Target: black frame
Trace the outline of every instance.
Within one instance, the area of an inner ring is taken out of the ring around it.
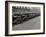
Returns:
[[[35,2],[31,2],[19,1],[5,1],[5,36],[13,36],[24,35],[29,35],[40,34],[45,34],[45,3]],[[43,13],[44,11],[43,16],[44,16],[43,21],[44,21],[43,24],[44,24],[43,28],[43,32],[41,33],[34,33],[22,34],[17,34],[9,35],[8,32],[8,2],[12,2],[16,3],[14,2],[20,3],[24,3],[31,4],[29,3],[36,4],[43,4]]]

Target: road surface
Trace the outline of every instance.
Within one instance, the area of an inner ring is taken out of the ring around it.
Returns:
[[[15,25],[13,26],[13,30],[30,30],[34,29],[32,30],[36,29],[40,29],[40,16],[37,17],[32,19],[31,19],[21,24]]]

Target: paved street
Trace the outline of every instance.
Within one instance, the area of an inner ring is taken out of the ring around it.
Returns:
[[[40,27],[40,16],[37,17],[32,19],[31,19],[21,24],[15,25],[13,26],[13,30],[26,30],[29,29],[27,30],[35,29],[39,29]]]

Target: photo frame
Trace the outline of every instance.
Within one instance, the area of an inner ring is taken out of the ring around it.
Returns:
[[[40,34],[44,34],[45,32],[45,3],[35,2],[31,2],[17,1],[5,1],[5,36],[14,36],[18,35],[16,36],[21,35],[29,35]]]

